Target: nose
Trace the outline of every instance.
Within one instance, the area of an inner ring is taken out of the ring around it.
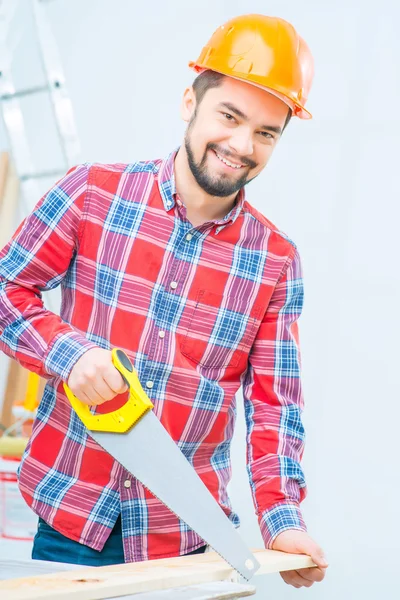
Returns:
[[[239,157],[250,157],[253,153],[253,141],[251,132],[244,129],[238,128],[231,136],[229,142],[229,147],[232,152]]]

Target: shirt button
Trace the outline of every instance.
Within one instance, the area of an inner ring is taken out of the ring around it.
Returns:
[[[190,240],[194,237],[193,236],[192,234],[187,234],[186,237],[187,242],[188,241],[192,241]]]
[[[146,387],[150,389],[153,388],[154,384],[154,382],[152,381],[147,381],[146,383]]]
[[[124,483],[124,487],[126,488],[130,488],[131,486],[131,481],[129,480],[125,480]]]
[[[159,331],[159,334],[158,334],[160,338],[164,338],[165,336],[165,331]]]
[[[167,206],[171,206],[172,205],[172,201],[169,200],[166,202]]]
[[[172,289],[176,289],[178,285],[178,283],[176,282],[172,282],[171,281],[170,286]]]

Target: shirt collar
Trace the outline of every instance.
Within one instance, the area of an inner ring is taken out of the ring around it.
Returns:
[[[179,147],[171,152],[159,165],[158,174],[158,185],[165,210],[168,211],[175,207],[177,200],[177,196],[174,172],[174,163],[176,155],[179,149]],[[235,222],[242,210],[245,199],[245,192],[243,187],[239,192],[235,204],[227,215],[223,218],[219,220],[214,220],[213,223],[218,226],[217,231],[218,232],[227,225]]]

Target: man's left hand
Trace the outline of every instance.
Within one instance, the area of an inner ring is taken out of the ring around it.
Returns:
[[[307,533],[297,530],[286,530],[277,536],[273,543],[272,549],[290,553],[309,555],[313,561],[318,566],[281,572],[280,574],[285,583],[296,588],[306,587],[310,587],[316,582],[323,581],[328,564],[324,556],[323,550],[317,544]]]

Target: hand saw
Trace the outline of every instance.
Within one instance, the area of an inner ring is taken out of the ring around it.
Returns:
[[[93,414],[88,406],[80,401],[64,382],[64,389],[73,408],[95,441],[195,532],[248,581],[260,566],[257,560],[246,546],[231,522],[152,410],[153,405],[143,389],[131,362],[122,350],[112,349],[112,361],[129,387],[129,396],[127,402],[119,409],[107,414]]]

